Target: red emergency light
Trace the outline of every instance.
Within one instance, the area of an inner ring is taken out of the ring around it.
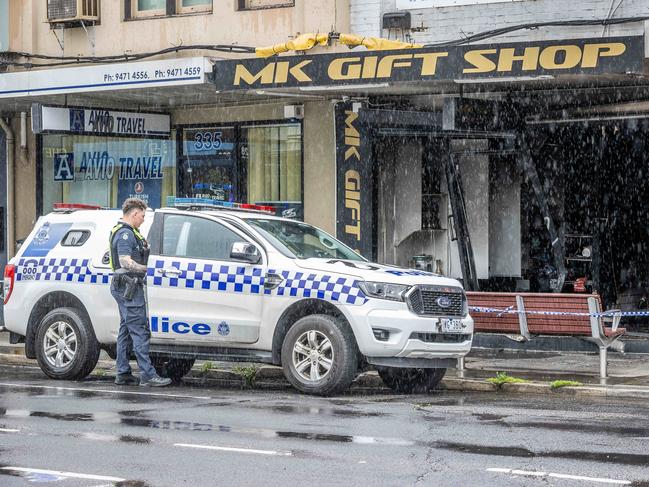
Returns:
[[[101,206],[84,204],[76,203],[53,203],[53,210],[98,210],[103,208]]]

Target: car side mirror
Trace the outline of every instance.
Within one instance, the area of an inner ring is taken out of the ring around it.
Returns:
[[[255,264],[259,263],[261,260],[261,254],[258,248],[253,244],[246,242],[236,242],[233,243],[230,255],[230,258],[234,260],[239,260],[250,263]]]

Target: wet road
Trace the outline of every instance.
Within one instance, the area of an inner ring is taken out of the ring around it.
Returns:
[[[160,390],[115,387],[109,377],[77,382],[53,382],[32,368],[0,366],[0,485],[7,486],[54,482],[58,486],[299,485],[649,485],[649,404],[595,400],[579,401],[549,396],[524,397],[515,395],[438,393],[424,396],[348,395],[335,398],[315,398],[284,391],[249,391],[182,385]]]

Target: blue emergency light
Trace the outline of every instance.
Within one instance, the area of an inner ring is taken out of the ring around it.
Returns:
[[[183,197],[167,196],[167,206],[179,208],[200,207],[204,208],[217,209],[221,208],[225,209],[229,209],[249,211],[256,211],[274,214],[275,212],[275,208],[271,206],[258,205],[241,203],[236,203],[203,198]]]

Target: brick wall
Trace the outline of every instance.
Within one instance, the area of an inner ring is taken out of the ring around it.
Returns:
[[[570,2],[563,0],[525,0],[514,2],[502,2],[452,7],[446,7],[411,10],[412,26],[425,28],[420,32],[411,33],[413,41],[423,43],[433,43],[453,40],[485,31],[518,24],[559,20],[592,19],[604,19],[610,17],[622,17],[649,16],[649,2],[645,0],[577,0]],[[639,22],[606,27],[600,26],[576,27],[555,27],[515,32],[493,39],[494,42],[503,41],[529,41],[589,37],[635,35],[643,34],[649,23]],[[396,11],[396,0],[350,0],[351,24],[352,32],[360,35],[385,37],[402,39],[402,32],[381,30],[382,13]]]

